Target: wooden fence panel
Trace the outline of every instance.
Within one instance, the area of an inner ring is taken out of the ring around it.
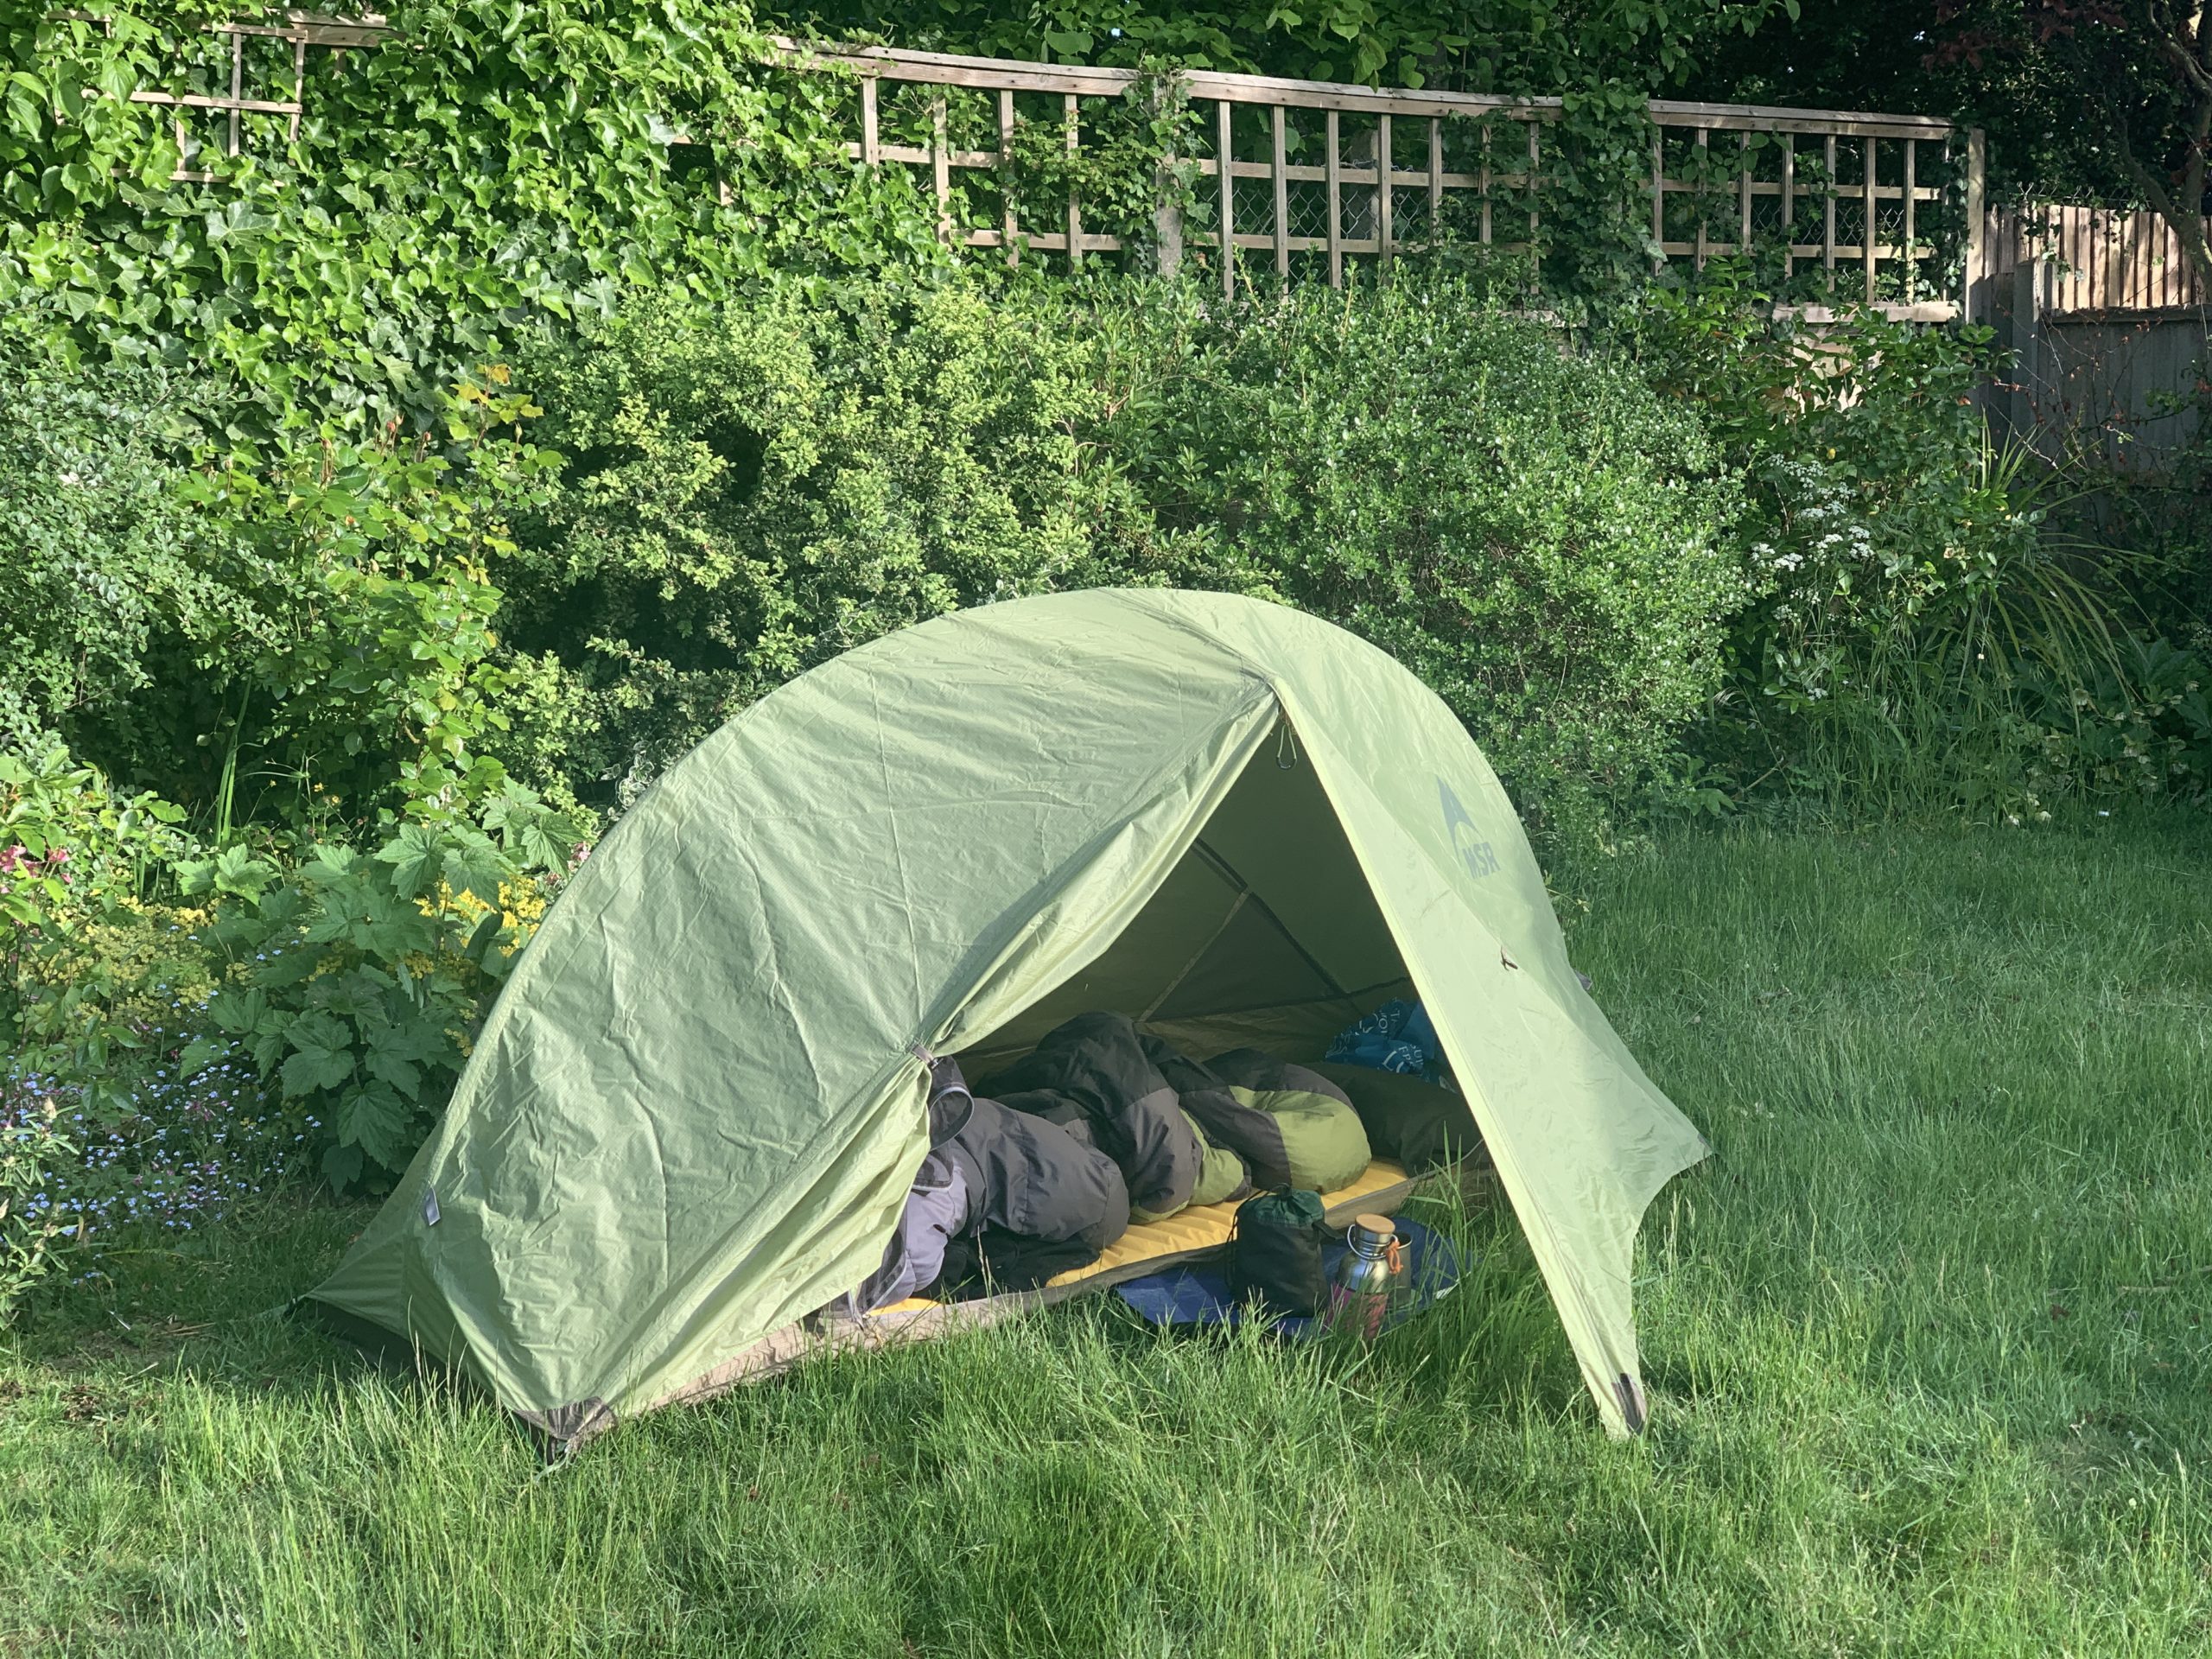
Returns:
[[[2039,260],[2053,266],[2047,315],[2183,312],[2212,306],[2212,292],[2190,261],[2174,227],[2152,211],[2063,204],[2033,203],[1988,214],[1983,232],[1988,252],[1985,268],[1992,281],[2002,283],[2022,264]]]
[[[1988,213],[1983,237],[1989,319],[2011,365],[1993,413],[2017,439],[2053,461],[2067,455],[2088,457],[2118,472],[2158,472],[2196,437],[2201,407],[2195,390],[2212,372],[2212,298],[2173,228],[2153,213],[2065,204],[2034,204]]]

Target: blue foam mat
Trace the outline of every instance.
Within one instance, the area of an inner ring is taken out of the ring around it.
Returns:
[[[1274,1333],[1293,1340],[1317,1337],[1325,1326],[1320,1316],[1270,1315],[1232,1297],[1227,1282],[1225,1258],[1181,1265],[1122,1283],[1115,1288],[1123,1301],[1147,1322],[1161,1326],[1235,1325],[1255,1319],[1271,1327]],[[1390,1217],[1404,1245],[1405,1280],[1385,1317],[1383,1329],[1389,1329],[1419,1313],[1454,1287],[1463,1268],[1452,1242],[1418,1222],[1402,1216]],[[1348,1249],[1340,1234],[1324,1249],[1324,1273],[1332,1276]]]

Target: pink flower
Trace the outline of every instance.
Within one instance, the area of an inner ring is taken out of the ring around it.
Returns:
[[[50,848],[46,855],[44,861],[49,867],[56,867],[68,862],[70,855],[67,849],[60,846]]]
[[[15,874],[22,868],[25,862],[24,849],[20,844],[9,846],[0,851],[0,874]]]

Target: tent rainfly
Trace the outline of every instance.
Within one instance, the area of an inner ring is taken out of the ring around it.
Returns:
[[[1539,868],[1495,773],[1448,708],[1389,656],[1325,621],[1257,600],[1173,590],[1096,590],[1014,601],[940,616],[857,648],[799,677],[739,715],[667,773],[594,852],[552,908],[489,1016],[442,1125],[314,1302],[346,1327],[373,1326],[468,1372],[542,1435],[564,1445],[735,1373],[740,1357],[855,1286],[875,1268],[926,1147],[926,1056],[1012,1052],[1075,1011],[1115,1008],[1196,1052],[1256,1041],[1288,1058],[1317,1057],[1332,1033],[1388,995],[1417,995],[1429,1013],[1609,1430],[1637,1432],[1645,1416],[1630,1298],[1632,1241],[1650,1198],[1707,1147],[1639,1068],[1571,969]]]

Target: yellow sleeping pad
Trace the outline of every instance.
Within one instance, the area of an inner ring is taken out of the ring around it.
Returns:
[[[1132,1226],[1093,1263],[1058,1274],[1047,1282],[1046,1291],[1062,1291],[1099,1279],[1102,1287],[1137,1277],[1166,1265],[1220,1249],[1229,1242],[1239,1201],[1189,1207],[1166,1219]],[[1404,1169],[1394,1162],[1377,1160],[1349,1185],[1322,1195],[1325,1210],[1333,1220],[1341,1212],[1368,1207],[1376,1202],[1392,1202],[1413,1184]],[[874,1311],[872,1319],[924,1310],[938,1305],[933,1298],[913,1297]],[[1378,1201],[1378,1193],[1392,1196]]]

